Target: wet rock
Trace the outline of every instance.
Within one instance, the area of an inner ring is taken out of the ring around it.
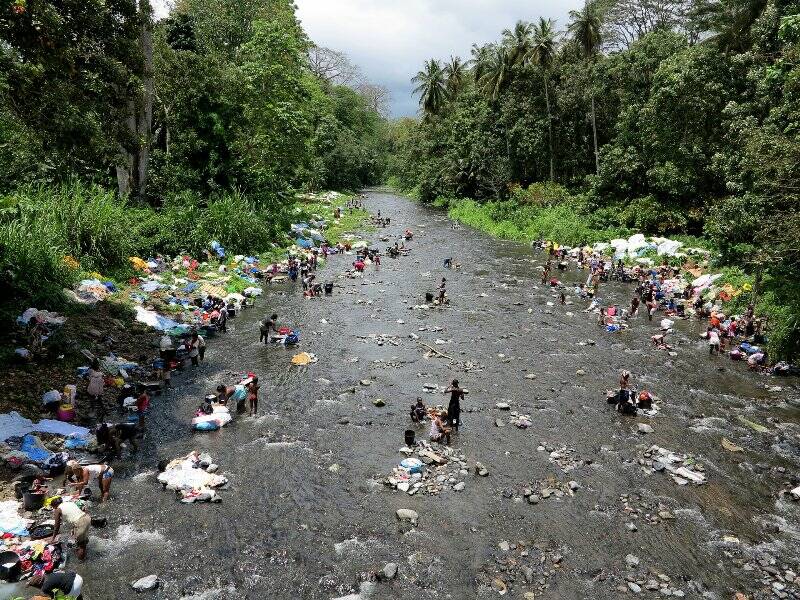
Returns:
[[[538,504],[540,501],[540,496],[536,494],[531,494],[531,495],[527,497],[529,504],[534,505]]]
[[[630,568],[633,568],[637,567],[640,563],[640,559],[634,555],[630,554],[629,554],[625,556],[625,561],[626,565]]]
[[[360,380],[360,385],[364,386],[368,386],[372,385],[372,381],[367,379],[364,379]]]
[[[389,563],[383,567],[382,574],[386,580],[390,580],[395,578],[397,574],[398,568],[398,563]]]
[[[654,591],[659,589],[659,584],[656,580],[652,579],[649,579],[645,585],[646,590]]]
[[[136,581],[131,583],[131,587],[137,592],[141,592],[153,590],[157,588],[159,584],[158,576],[154,574],[140,578]]]
[[[496,408],[500,410],[510,410],[510,406],[508,403],[504,402],[497,402],[495,405]]]
[[[475,466],[475,471],[479,476],[484,477],[488,476],[489,472],[487,468],[481,463],[476,461]]]
[[[453,486],[453,490],[459,492],[464,490],[465,488],[465,482],[458,482]]]
[[[508,541],[504,540],[498,544],[499,549],[504,552],[508,552],[510,549],[510,545]]]
[[[627,524],[626,522],[626,527],[629,531],[634,532],[638,531],[638,527],[633,523],[632,522],[628,522]]]
[[[640,586],[634,582],[628,582],[628,586],[629,590],[635,594],[639,594],[642,590]]]
[[[504,427],[505,425],[504,421],[501,419],[497,418],[496,420],[495,418],[495,426],[498,427]]]
[[[573,480],[568,482],[569,489],[573,491],[577,491],[577,490],[581,489],[582,486],[577,482]]]
[[[504,581],[496,577],[492,582],[492,588],[497,592],[503,596],[507,591],[507,587]]]
[[[534,374],[527,374],[526,376],[525,374],[525,379],[532,380],[536,379],[538,377]]]
[[[576,375],[581,376],[586,375],[586,371],[582,369],[578,369],[576,372]]]
[[[653,433],[654,429],[649,424],[643,423],[639,423],[638,426],[638,431],[640,434],[644,434]]]
[[[372,402],[374,406],[379,407],[383,407],[387,404],[386,403],[383,399],[379,398],[375,398]]]
[[[417,512],[411,509],[397,509],[396,514],[398,520],[411,523],[412,525],[416,525],[418,522],[418,518],[419,516]]]

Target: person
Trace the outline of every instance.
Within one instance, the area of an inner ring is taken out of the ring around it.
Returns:
[[[96,436],[98,444],[112,451],[116,457],[121,453],[121,444],[124,440],[130,442],[134,451],[138,451],[138,445],[136,441],[136,425],[133,423],[120,423],[116,424],[102,423],[97,427]]]
[[[365,269],[365,264],[363,260],[359,257],[358,257],[356,261],[353,264],[353,265],[355,269],[358,273],[363,273]]]
[[[444,263],[443,265],[445,269],[451,269],[452,265],[452,258],[450,257],[444,259]]]
[[[601,327],[606,325],[606,309],[602,307],[601,306],[598,319],[598,323]]]
[[[148,394],[146,388],[143,388],[141,393],[138,397],[136,403],[138,419],[138,423],[140,430],[144,430],[144,416],[149,407],[150,399]]]
[[[444,304],[446,295],[446,278],[443,277],[440,284],[438,292],[438,301],[440,305]]]
[[[417,423],[423,422],[427,413],[427,410],[425,406],[421,397],[417,397],[416,403],[411,406],[410,414],[412,422]]]
[[[217,390],[218,396],[220,404],[227,404],[228,400],[232,400],[236,402],[236,406],[237,412],[242,413],[245,409],[245,401],[247,397],[247,388],[241,384],[237,384],[233,386],[218,385]]]
[[[174,358],[173,345],[172,339],[170,335],[165,332],[160,339],[160,357],[164,360],[169,360]]]
[[[268,344],[270,340],[270,331],[275,331],[277,334],[277,328],[276,323],[278,316],[277,314],[270,315],[272,316],[261,321],[260,326],[260,330],[261,334],[260,341],[262,341],[266,344]]]
[[[221,332],[226,333],[227,331],[227,326],[228,312],[226,306],[222,306],[219,311],[218,324],[217,322],[219,328]]]
[[[640,304],[640,300],[638,296],[633,296],[631,300],[630,311],[630,316],[633,317],[637,316]]]
[[[106,464],[95,464],[84,466],[79,465],[74,459],[67,462],[67,470],[65,473],[65,484],[76,489],[79,493],[90,484],[90,480],[95,479],[97,480],[101,495],[101,502],[109,499],[110,493],[110,487],[114,474],[113,468]],[[74,482],[67,484],[66,482],[75,479]]]
[[[564,291],[561,291],[560,296],[560,302],[562,305],[566,305],[566,297]]]
[[[103,414],[102,397],[104,392],[105,382],[104,375],[101,369],[99,360],[95,358],[92,362],[88,374],[89,382],[87,388],[87,393],[91,400],[92,406],[98,409],[101,415]]]
[[[28,583],[30,587],[40,588],[43,593],[52,598],[61,597],[65,596],[71,598],[78,599],[82,598],[82,593],[83,577],[72,571],[55,571],[48,574],[41,574],[32,576]],[[57,596],[58,591],[62,594]]]
[[[193,367],[199,367],[201,339],[198,333],[194,332],[191,337],[186,343],[186,348],[188,352]],[[204,340],[202,343],[204,344]]]
[[[253,377],[251,381],[247,385],[247,398],[249,406],[250,412],[250,416],[255,416],[257,412],[258,402],[258,392],[260,388],[259,383],[258,377]]]
[[[204,337],[196,333],[193,335],[196,339],[198,344],[199,362],[203,362],[206,349],[206,343]]]
[[[89,515],[82,510],[73,502],[64,502],[62,497],[57,497],[52,500],[50,505],[54,511],[53,516],[55,521],[54,526],[53,533],[50,539],[50,544],[54,543],[59,532],[63,521],[72,527],[72,535],[75,539],[76,555],[81,562],[85,559],[91,521]]]
[[[443,411],[435,416],[431,421],[430,436],[431,441],[442,442],[449,445],[450,441],[451,429],[444,424],[448,421],[448,415],[446,411]]]
[[[709,354],[712,355],[716,353],[719,354],[721,342],[719,334],[716,328],[708,327],[707,331],[709,350]]]
[[[464,399],[466,391],[460,387],[457,379],[453,379],[450,386],[443,393],[450,393],[451,397],[449,401],[447,413],[448,417],[448,424],[457,431],[460,423],[460,411],[461,413],[460,401]]]

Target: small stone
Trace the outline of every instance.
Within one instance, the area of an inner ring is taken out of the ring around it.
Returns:
[[[533,494],[531,494],[531,495],[527,497],[529,504],[534,505],[538,504],[540,502],[540,498],[539,495]]]
[[[525,600],[535,600],[535,594],[532,592],[526,592],[523,597],[524,599]]]
[[[416,525],[418,522],[418,513],[411,509],[399,509],[396,511],[396,515],[399,520],[409,522],[413,525]]]
[[[389,563],[385,565],[382,571],[383,577],[388,580],[394,579],[396,577],[398,569],[398,563]]]
[[[340,467],[336,462],[328,467],[329,472],[334,473],[338,473],[340,469]]]
[[[549,488],[546,488],[541,490],[541,497],[545,499],[549,498],[553,494],[553,490]]]
[[[633,582],[628,582],[628,586],[629,590],[635,594],[639,594],[642,591],[640,586],[637,584]]]
[[[625,556],[625,561],[629,568],[633,568],[638,566],[640,563],[640,559],[634,555],[630,554],[629,554]]]
[[[379,407],[384,407],[386,404],[384,400],[380,398],[376,398],[372,402],[374,406]]]
[[[332,381],[328,379],[320,377],[315,381],[321,385],[326,387],[332,385]]]
[[[131,583],[131,587],[138,592],[150,591],[157,588],[159,584],[158,576],[154,574],[143,577],[136,581]]]
[[[459,492],[464,490],[466,485],[464,481],[456,483],[453,487],[453,490]]]
[[[496,420],[495,418],[495,426],[498,427],[504,427],[505,425],[504,421],[501,419],[497,418]]]
[[[533,380],[537,378],[537,375],[533,374],[526,374],[524,379]]]
[[[365,386],[370,386],[372,383],[372,381],[367,379],[364,379],[360,380],[360,385]]]
[[[504,552],[508,552],[510,549],[510,545],[508,541],[502,540],[498,545],[499,549]]]
[[[582,369],[578,369],[576,372],[576,375],[581,376],[586,375],[586,371]]]
[[[342,425],[346,425],[350,423],[350,420],[347,418],[342,418],[337,421],[337,424]]]
[[[651,591],[654,591],[659,589],[659,585],[657,581],[653,579],[649,579],[645,585],[645,588]]]
[[[404,481],[397,484],[397,489],[402,492],[406,493],[410,490],[410,486],[409,482]]]
[[[492,582],[492,588],[496,591],[501,595],[504,595],[507,591],[507,587],[505,583],[500,578],[495,578]]]
[[[476,461],[475,466],[475,471],[479,476],[484,477],[488,476],[489,472],[487,468],[481,463]]]
[[[582,487],[578,482],[573,480],[568,482],[569,489],[573,491],[577,491],[578,490]]]
[[[628,522],[627,524],[626,522],[626,527],[629,531],[634,532],[638,531],[638,527],[633,523],[632,522]]]
[[[642,434],[646,434],[655,432],[654,431],[654,429],[649,424],[643,423],[639,423],[638,426],[638,432]]]
[[[497,409],[502,410],[510,410],[510,406],[508,403],[504,402],[497,402],[495,406]]]

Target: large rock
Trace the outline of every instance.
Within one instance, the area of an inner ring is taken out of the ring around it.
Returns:
[[[411,509],[397,509],[396,514],[397,518],[401,521],[409,522],[413,525],[417,525],[418,521],[419,516],[417,512]]]
[[[138,592],[141,592],[153,590],[157,588],[159,584],[158,576],[154,574],[143,577],[136,581],[131,583],[131,587]]]

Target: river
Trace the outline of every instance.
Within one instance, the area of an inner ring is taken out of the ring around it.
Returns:
[[[410,255],[368,269],[363,279],[338,279],[334,297],[305,301],[291,285],[269,285],[255,307],[232,320],[229,334],[211,338],[205,364],[189,376],[175,376],[176,389],[156,398],[140,453],[117,467],[112,502],[93,511],[108,516],[108,528],[93,531],[87,562],[78,568],[87,580],[87,598],[134,598],[129,582],[156,573],[161,587],[145,597],[172,599],[330,599],[357,592],[360,581],[389,562],[399,563],[397,578],[374,585],[372,598],[490,598],[499,595],[489,584],[502,579],[511,598],[614,598],[631,596],[627,578],[652,580],[675,596],[730,598],[736,590],[766,598],[758,557],[775,556],[774,569],[798,568],[800,507],[777,494],[798,466],[798,410],[786,400],[798,397],[795,387],[769,393],[767,386],[789,383],[748,373],[745,365],[709,355],[694,323],[680,322],[674,339],[675,358],[649,344],[657,325],[641,316],[627,333],[605,333],[572,294],[573,305],[560,306],[553,290],[537,285],[543,257],[523,244],[495,240],[466,227],[455,228],[445,214],[380,190],[368,192],[367,207],[392,218],[391,227],[366,233],[367,239],[399,235],[407,226],[415,232]],[[456,376],[468,390],[463,427],[453,441],[470,462],[481,461],[490,476],[465,475],[465,491],[446,489],[436,496],[409,496],[378,483],[398,463],[410,405],[418,395],[431,405],[446,398],[423,393],[423,383],[445,384]],[[194,450],[209,451],[231,483],[220,504],[183,505],[155,482],[156,463]],[[192,434],[187,424],[204,394],[252,369],[263,380],[260,417],[240,417],[219,432]],[[639,463],[640,454],[652,444],[695,455],[706,468],[707,484],[678,486],[666,473],[646,472]],[[620,416],[604,401],[605,390],[615,386],[622,368],[663,400],[663,410],[653,419]],[[302,331],[300,349],[317,354],[319,362],[303,369],[289,366],[293,350],[258,344],[258,319],[272,312]],[[574,494],[544,499],[534,506],[524,500],[523,489],[551,477],[580,484]],[[440,310],[411,310],[446,275],[451,305]],[[494,408],[498,401],[532,417],[532,426],[523,430],[508,424],[508,412]],[[469,373],[443,358],[427,358],[412,334],[461,363],[474,363]],[[600,295],[628,304],[632,287],[607,283]],[[333,280],[353,258],[333,257],[319,277]],[[408,507],[420,513],[416,528],[398,522],[394,513]],[[736,419],[739,414],[768,427],[770,434],[757,433]],[[745,450],[731,453],[720,445],[723,436]],[[549,454],[562,448],[566,473]],[[452,257],[461,268],[443,271],[443,258]],[[370,334],[398,336],[381,346]],[[649,422],[654,432],[638,434],[637,422]],[[573,271],[564,280],[577,281],[581,276]]]

